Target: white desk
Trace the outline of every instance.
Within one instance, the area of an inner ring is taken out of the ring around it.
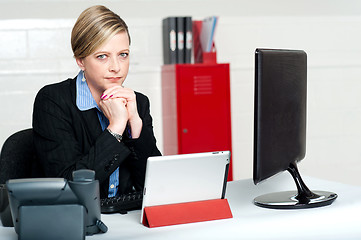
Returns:
[[[227,189],[227,196],[233,215],[232,219],[221,220],[163,227],[150,229],[140,224],[140,210],[131,212],[125,215],[116,214],[110,215],[102,215],[102,220],[109,228],[108,233],[85,237],[89,240],[125,239],[129,240],[136,239],[146,240],[151,239],[158,240],[167,239],[174,240],[231,239],[244,239],[248,240],[259,239],[276,240],[287,239],[315,239],[320,240],[343,239],[352,240],[361,239],[361,187],[352,186],[318,179],[310,177],[304,177],[304,181],[311,190],[322,190],[336,192],[339,196],[332,205],[324,207],[298,210],[277,210],[262,208],[253,205],[252,200],[257,196],[270,192],[292,190],[296,188],[291,176],[286,172],[256,186],[253,184],[252,180],[245,180],[229,182]],[[13,228],[0,227],[0,239],[16,240],[17,236]]]

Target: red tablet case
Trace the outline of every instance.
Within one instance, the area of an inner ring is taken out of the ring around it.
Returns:
[[[227,199],[216,199],[214,200],[209,200],[192,202],[173,204],[146,207],[144,208],[143,225],[144,225],[150,228],[157,227],[173,225],[189,223],[206,221],[222,219],[233,218]]]

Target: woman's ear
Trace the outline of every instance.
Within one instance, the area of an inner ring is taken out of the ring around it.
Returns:
[[[84,59],[82,58],[76,58],[76,62],[77,64],[80,68],[80,69],[84,71],[85,70],[84,63]]]

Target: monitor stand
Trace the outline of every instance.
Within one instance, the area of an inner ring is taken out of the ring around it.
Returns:
[[[310,191],[303,181],[298,171],[296,163],[291,163],[288,169],[294,180],[296,184],[298,191],[291,191],[279,192],[271,193],[259,196],[254,199],[254,204],[261,207],[276,209],[298,209],[320,207],[329,205],[337,198],[337,194],[331,192],[323,191]]]

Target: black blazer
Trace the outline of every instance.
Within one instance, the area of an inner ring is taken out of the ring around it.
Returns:
[[[108,131],[102,131],[100,123],[97,115],[96,109],[92,109],[85,111],[80,111],[76,105],[76,79],[69,79],[62,82],[43,87],[38,93],[35,99],[33,113],[34,144],[41,165],[45,173],[46,177],[60,177],[68,179],[72,179],[72,171],[79,169],[91,169],[95,171],[96,179],[98,179],[100,184],[100,192],[101,198],[107,197],[109,181],[109,177],[114,170],[119,166],[119,193],[123,193],[130,192],[133,187],[138,191],[143,189],[145,176],[146,161],[149,156],[161,155],[156,145],[156,140],[153,133],[152,118],[150,114],[149,100],[145,95],[136,92],[136,96],[138,112],[143,122],[143,127],[139,139],[131,139],[127,138],[125,133],[122,142],[118,142]]]

